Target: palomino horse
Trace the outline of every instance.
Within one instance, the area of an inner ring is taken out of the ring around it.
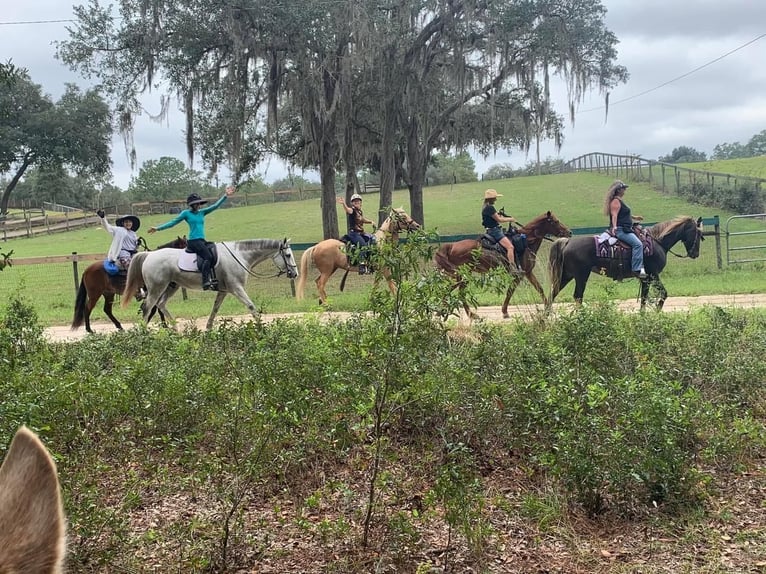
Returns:
[[[65,523],[62,501],[55,463],[37,436],[25,427],[21,427],[16,433],[0,469],[0,573],[25,573],[58,574],[62,572],[65,550]]]
[[[346,271],[341,283],[341,292],[349,271],[358,268],[349,263],[347,256],[344,250],[345,245],[341,240],[331,238],[322,241],[306,250],[301,257],[300,268],[300,276],[296,289],[296,299],[303,299],[307,275],[310,262],[320,274],[315,280],[319,295],[319,303],[324,304],[327,298],[325,287],[330,278],[339,268]],[[391,209],[389,215],[375,232],[375,236],[378,243],[385,241],[396,243],[401,232],[417,231],[421,226],[402,209]],[[393,294],[396,288],[386,270],[381,270],[388,282],[389,288]]]
[[[438,269],[443,271],[456,281],[454,288],[459,289],[466,314],[470,317],[474,317],[474,313],[469,307],[464,294],[466,283],[459,278],[458,268],[466,264],[471,271],[485,273],[491,269],[500,266],[507,266],[507,262],[498,253],[481,248],[479,240],[467,239],[441,245],[435,254],[433,260]],[[546,296],[542,287],[533,272],[536,262],[536,256],[543,240],[549,235],[560,237],[569,237],[571,233],[570,229],[558,220],[551,211],[547,211],[520,228],[519,232],[526,234],[528,246],[524,253],[521,263],[524,275],[512,276],[502,307],[503,317],[508,318],[508,304],[515,290],[524,277],[528,278],[546,304]]]
[[[111,276],[104,269],[103,261],[97,261],[86,268],[82,275],[80,285],[76,297],[73,320],[71,326],[72,331],[78,328],[85,322],[86,332],[93,333],[90,323],[90,314],[100,298],[104,296],[104,312],[118,330],[122,330],[122,325],[112,313],[112,309],[115,296],[123,292],[126,282],[126,275],[122,274]],[[186,245],[187,241],[185,236],[159,246],[158,249],[166,248],[183,249]],[[139,243],[144,249],[148,250],[144,239],[139,237]]]
[[[213,308],[207,322],[207,330],[211,329],[219,308],[227,294],[231,293],[244,304],[257,321],[259,313],[245,290],[246,278],[252,274],[251,268],[270,257],[277,268],[277,275],[286,274],[290,280],[298,276],[298,269],[289,240],[261,239],[250,239],[215,243],[218,259],[214,267],[219,286]],[[173,319],[166,307],[167,300],[180,288],[202,290],[200,271],[186,271],[179,266],[179,260],[184,253],[168,250],[143,252],[134,256],[129,267],[127,283],[121,305],[126,306],[142,284],[147,286],[147,294],[143,307],[143,321],[149,321],[154,305],[161,314]]]
[[[557,240],[550,249],[549,270],[551,281],[550,306],[560,291],[573,279],[575,280],[574,300],[581,304],[586,285],[591,272],[603,274],[617,281],[634,276],[630,270],[630,251],[626,250],[623,259],[607,259],[598,256],[595,237],[590,235]],[[696,220],[687,216],[680,216],[671,220],[659,223],[647,229],[653,243],[651,253],[644,255],[644,266],[648,277],[641,280],[641,309],[645,307],[648,299],[650,285],[658,290],[657,309],[661,309],[668,294],[659,277],[667,262],[666,253],[679,241],[683,242],[688,258],[698,258],[700,249],[700,242],[704,240],[701,217]]]

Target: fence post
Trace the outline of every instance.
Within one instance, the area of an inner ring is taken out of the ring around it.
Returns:
[[[716,214],[716,222],[714,226],[715,234],[716,245],[717,265],[719,270],[722,269],[721,243],[720,234],[720,227],[719,218]]]
[[[77,293],[78,287],[78,265],[77,252],[72,252],[73,260],[73,269],[74,283],[75,293]]]

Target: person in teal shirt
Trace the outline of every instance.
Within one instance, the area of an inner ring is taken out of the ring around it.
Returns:
[[[228,186],[224,195],[211,205],[203,209],[199,208],[208,202],[195,193],[190,194],[187,199],[188,209],[184,210],[173,219],[156,227],[152,227],[148,230],[150,234],[173,227],[182,221],[186,221],[189,227],[187,250],[196,253],[201,262],[198,266],[202,274],[202,290],[208,290],[212,288],[210,275],[213,256],[207,244],[205,236],[204,221],[206,215],[219,208],[235,191],[234,186]]]

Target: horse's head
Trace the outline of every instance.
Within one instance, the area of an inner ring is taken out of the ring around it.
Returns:
[[[570,237],[572,234],[571,230],[556,217],[550,210],[534,219],[522,227],[522,231],[527,234],[530,238],[543,238],[548,235],[552,235],[556,237]]]
[[[272,258],[273,261],[279,270],[279,275],[286,273],[289,279],[294,279],[299,276],[298,265],[295,259],[294,254],[290,245],[290,239],[285,238],[277,251]]]
[[[391,232],[396,233],[405,231],[409,232],[412,231],[416,231],[420,229],[420,224],[418,223],[408,214],[401,208],[392,208],[389,215],[389,219],[391,220]]]
[[[689,258],[698,258],[700,251],[700,244],[704,239],[702,217],[700,217],[695,221],[690,217],[684,225],[682,239]]]

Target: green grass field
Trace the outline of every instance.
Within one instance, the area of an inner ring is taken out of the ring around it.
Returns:
[[[762,178],[766,178],[766,156],[756,156],[758,157],[724,160],[713,160],[702,162],[679,164],[679,166],[697,170],[731,174],[735,175]]]
[[[571,228],[607,226],[603,210],[604,195],[612,177],[591,173],[577,173],[523,178],[428,188],[424,190],[425,228],[443,235],[477,234],[481,231],[480,212],[484,188],[493,187],[504,196],[496,203],[523,223],[549,209]],[[220,210],[207,217],[207,238],[218,241],[263,237],[290,237],[294,243],[312,244],[322,239],[320,200],[313,199]],[[766,289],[763,262],[728,266],[717,269],[715,241],[711,236],[702,246],[702,256],[696,260],[670,258],[662,277],[671,297],[711,294],[761,293]],[[74,276],[71,263],[70,264],[16,265],[0,273],[0,295],[6,300],[15,290],[29,294],[43,323],[52,325],[70,323],[74,304]],[[0,247],[2,253],[13,249],[15,258],[107,252],[111,237],[95,224],[87,229],[11,241]],[[722,224],[734,214],[691,204],[677,197],[661,194],[646,184],[632,182],[625,201],[648,222],[664,221],[678,215],[720,216]],[[251,279],[247,287],[256,304],[266,313],[318,310],[311,271],[307,284],[305,301],[295,301],[287,279],[262,280]],[[350,276],[345,292],[339,293],[338,286],[342,274],[337,272],[328,286],[329,308],[348,311],[363,310],[372,281],[370,277]],[[602,294],[621,299],[635,298],[639,284],[633,281],[616,284],[610,280],[593,275],[586,291],[586,300]],[[178,317],[195,318],[207,316],[212,305],[212,295],[200,292],[189,292],[189,299],[174,298],[169,307]],[[151,248],[187,232],[185,224],[151,235],[145,234],[148,227],[167,221],[168,215],[143,216],[139,235],[145,235]],[[541,303],[538,296],[525,281],[514,296],[512,303],[533,305]],[[241,314],[244,310],[238,301],[228,297],[221,310],[220,315]],[[547,242],[541,251],[536,273],[547,289],[546,260]],[[407,191],[395,191],[393,197],[394,206],[410,211]],[[378,206],[378,195],[369,193],[364,200],[365,213],[372,217]],[[737,222],[737,230],[766,230],[766,223],[759,221]],[[479,293],[479,302],[485,305],[498,304],[502,298],[495,293]],[[135,315],[135,305],[129,310],[117,310],[117,316],[131,320]],[[93,321],[106,320],[99,303],[92,316]],[[573,289],[570,284],[557,300],[570,301]],[[764,245],[763,236],[750,236],[745,240]],[[265,263],[259,273],[269,273],[271,263]],[[343,213],[338,205],[339,224],[344,225]],[[682,245],[675,252],[683,253]]]

